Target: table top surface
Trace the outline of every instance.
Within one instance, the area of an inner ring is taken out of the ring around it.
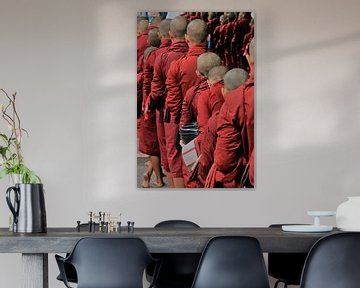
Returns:
[[[122,232],[115,232],[107,233],[98,231],[94,232],[90,232],[84,228],[79,232],[74,228],[58,227],[60,228],[48,228],[47,233],[17,233],[11,232],[6,228],[0,228],[0,253],[61,253],[70,252],[78,240],[84,237],[140,237],[146,244],[150,252],[155,253],[201,253],[209,239],[216,236],[229,235],[251,236],[258,239],[262,248],[263,252],[292,252],[296,253],[303,252],[308,252],[314,243],[323,236],[339,232],[336,228],[332,232],[322,233],[283,232],[280,227],[245,227],[201,228],[135,228],[133,232],[128,232],[127,227],[123,227]]]

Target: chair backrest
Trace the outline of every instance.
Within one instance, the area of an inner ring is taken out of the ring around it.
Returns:
[[[82,238],[77,243],[67,260],[70,263],[75,267],[78,279],[78,288],[86,287],[87,288],[93,287],[110,288],[143,288],[143,276],[144,270],[153,260],[144,242],[138,238]]]
[[[198,269],[196,273],[192,288],[269,288],[268,277],[261,248],[257,239],[252,237],[244,236],[220,236],[211,239],[205,248],[200,261]]]
[[[273,277],[280,280],[288,285],[300,285],[300,281],[302,272],[307,255],[307,253],[268,253],[268,274]],[[291,225],[289,224],[270,224],[269,228],[281,228],[282,225]]]
[[[166,220],[156,224],[154,227],[157,228],[200,228],[200,226],[193,222],[186,220]]]
[[[154,256],[162,260],[162,266],[157,280],[156,287],[162,288],[163,287],[190,287],[193,281],[196,271],[201,255],[200,253],[159,253]],[[180,228],[200,228],[200,226],[193,222],[186,220],[166,220],[156,224],[154,228],[169,228],[173,229]],[[147,274],[152,275],[152,271],[149,269]]]
[[[329,235],[322,238],[316,242],[310,251],[303,271],[300,287],[305,288],[356,288],[360,287],[360,232],[348,232]]]

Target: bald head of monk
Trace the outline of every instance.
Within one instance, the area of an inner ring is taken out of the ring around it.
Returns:
[[[186,39],[190,47],[198,44],[204,44],[206,40],[207,36],[207,25],[203,20],[199,19],[195,19],[188,24],[187,29],[186,35]]]
[[[207,77],[209,72],[213,67],[221,65],[221,58],[216,54],[212,52],[208,52],[201,54],[197,59],[197,70],[200,74],[200,76]]]
[[[209,86],[211,86],[220,81],[224,79],[225,74],[227,73],[228,69],[226,66],[215,66],[209,71],[208,76],[208,82]]]
[[[170,37],[169,33],[170,29],[170,27],[171,19],[165,19],[161,21],[159,28],[159,34],[160,38],[165,39],[169,39]]]
[[[188,20],[184,17],[180,16],[176,16],[170,23],[170,32],[169,32],[171,40],[174,42],[177,41],[182,41],[185,39],[186,29],[188,24]]]
[[[148,29],[149,21],[147,20],[140,20],[137,26],[138,34],[140,34],[146,31],[147,27]]]
[[[229,92],[239,87],[245,83],[249,76],[247,72],[244,70],[239,68],[235,68],[230,70],[225,74],[224,79],[224,86],[223,93],[224,97]]]
[[[158,28],[154,28],[150,30],[148,34],[148,41],[149,45],[155,47],[159,47],[161,43],[159,36],[159,30]]]

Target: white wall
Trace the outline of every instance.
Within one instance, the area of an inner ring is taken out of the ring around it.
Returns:
[[[18,91],[18,103],[23,125],[31,135],[24,142],[24,153],[28,164],[42,177],[46,190],[48,226],[74,226],[77,219],[85,221],[89,210],[103,210],[123,213],[123,220],[134,220],[137,226],[151,226],[165,218],[185,218],[196,221],[202,226],[265,226],[277,222],[312,222],[306,214],[307,210],[333,210],[349,195],[359,195],[360,148],[360,93],[360,19],[358,14],[360,2],[356,0],[303,0],[191,1],[62,0],[0,0],[0,86],[10,92]],[[230,11],[253,10],[256,14],[257,59],[256,68],[256,189],[252,191],[227,190],[223,191],[190,191],[136,190],[135,79],[135,13],[140,10],[193,11],[203,10]],[[2,254],[0,260],[2,286],[20,287],[20,256]],[[50,255],[50,287],[63,287],[53,279],[57,273],[54,258]],[[7,226],[8,212],[4,197],[0,204],[0,226]],[[4,193],[8,183],[3,179],[0,188]],[[334,219],[325,222],[335,224]]]

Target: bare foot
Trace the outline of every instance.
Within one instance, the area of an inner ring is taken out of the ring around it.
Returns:
[[[150,188],[150,175],[147,173],[146,172],[143,176],[143,181],[142,188]]]

